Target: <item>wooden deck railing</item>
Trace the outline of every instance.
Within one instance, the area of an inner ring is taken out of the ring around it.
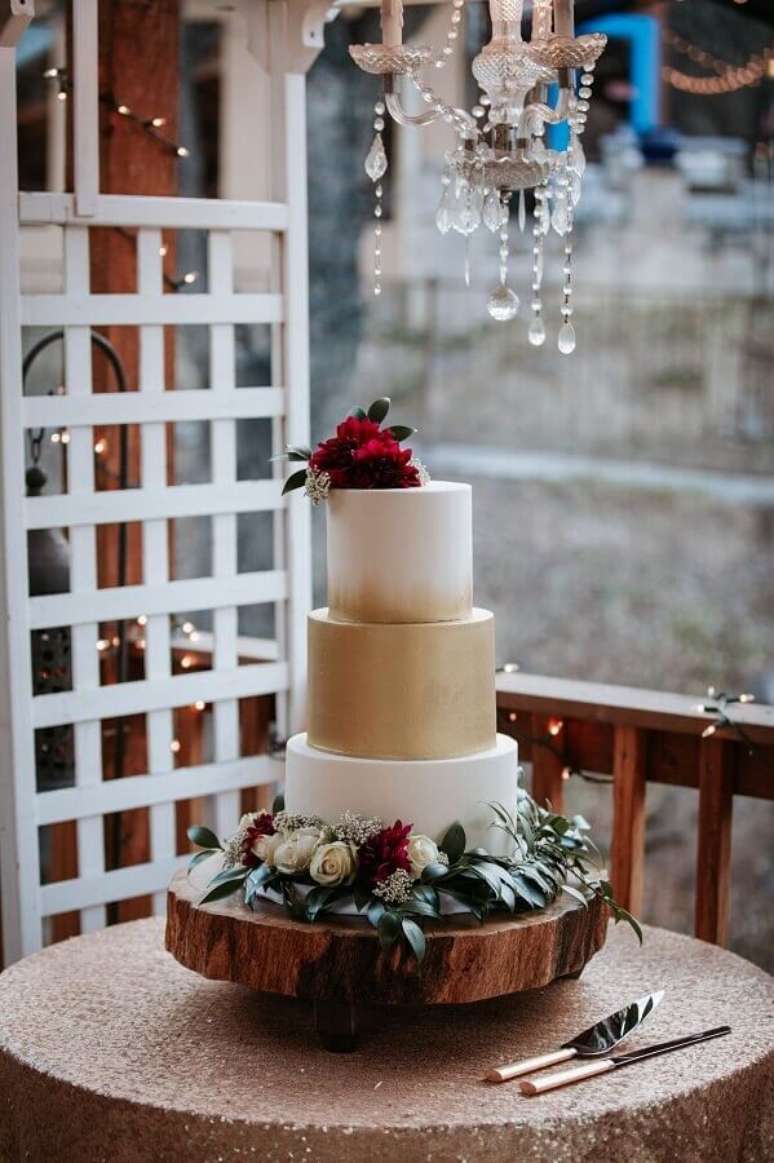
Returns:
[[[697,789],[699,797],[695,919],[696,936],[721,945],[727,941],[731,876],[731,832],[734,795],[774,800],[774,707],[736,703],[728,713],[740,730],[721,725],[710,738],[701,735],[715,717],[698,709],[701,699],[632,688],[514,673],[497,674],[498,729],[520,741],[520,758],[533,764],[532,793],[538,801],[550,800],[554,808],[561,809],[566,781],[573,769],[613,776],[613,830],[610,876],[618,900],[636,914],[641,910],[644,880],[646,783],[651,782]]]

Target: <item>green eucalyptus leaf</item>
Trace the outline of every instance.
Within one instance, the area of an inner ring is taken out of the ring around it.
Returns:
[[[200,851],[193,855],[188,865],[188,872],[192,871],[196,866],[205,860],[209,859],[216,853],[212,850],[206,849]]]
[[[377,932],[380,944],[383,950],[387,950],[392,947],[399,938],[401,931],[401,918],[399,914],[392,910],[386,910],[380,918],[377,925]]]
[[[306,919],[313,922],[331,900],[335,890],[329,886],[317,886],[308,893],[304,901],[304,910]]]
[[[367,915],[369,921],[373,927],[377,928],[382,917],[386,911],[386,907],[382,901],[378,898],[372,898],[371,903],[368,908]]]
[[[394,425],[386,429],[393,437],[399,443],[409,438],[417,432],[416,428],[399,425]]]
[[[438,908],[436,905],[420,899],[414,898],[404,903],[401,907],[403,911],[412,915],[429,917],[437,920],[439,916]]]
[[[446,865],[439,862],[435,862],[426,866],[423,870],[421,879],[423,883],[427,884],[439,880],[448,875],[449,869]]]
[[[580,902],[584,907],[588,907],[588,902],[582,891],[569,884],[565,883],[562,887],[562,891]]]
[[[273,816],[279,812],[283,811],[285,807],[285,798],[282,793],[278,793],[273,800],[271,811]]]
[[[213,883],[206,893],[201,899],[200,904],[212,903],[212,902],[229,897],[235,893],[244,882],[245,876],[240,879],[233,879],[217,883]]]
[[[389,397],[383,397],[374,401],[367,410],[367,418],[376,423],[381,424],[386,417],[390,409],[391,401]]]
[[[283,496],[306,485],[306,469],[302,469],[293,473],[285,482],[282,492]]]
[[[349,413],[349,416],[360,419],[366,419],[367,415],[365,411],[362,407],[357,406],[351,409]]]
[[[367,886],[356,882],[352,888],[353,899],[356,909],[360,912],[367,907],[371,898],[371,891]]]
[[[233,882],[237,883],[245,881],[250,871],[245,866],[238,866],[222,870],[210,882],[209,887],[223,883]]]
[[[407,917],[403,917],[401,924],[402,929],[406,940],[409,945],[418,965],[421,965],[425,955],[426,949],[426,941],[425,936],[420,926],[413,920]]]
[[[210,850],[222,850],[222,844],[215,834],[209,828],[199,825],[195,825],[187,828],[187,834],[191,842],[202,848]]]
[[[438,890],[428,884],[419,883],[414,885],[412,892],[412,896],[416,899],[421,900],[438,910],[439,908],[439,897]]]
[[[518,872],[512,873],[512,879],[519,897],[532,908],[540,908],[545,907],[547,901],[544,893],[539,890],[535,885],[526,879]]]
[[[449,860],[450,865],[456,863],[465,852],[466,842],[466,837],[464,829],[461,823],[457,821],[450,826],[439,846],[440,850],[445,853]]]

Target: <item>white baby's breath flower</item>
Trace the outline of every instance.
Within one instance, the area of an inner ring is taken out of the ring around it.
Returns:
[[[398,869],[390,874],[387,878],[374,887],[373,894],[389,905],[399,905],[407,902],[411,896],[413,882],[411,875],[402,869]]]
[[[409,464],[416,469],[419,477],[420,483],[423,486],[431,482],[431,478],[430,474],[425,464],[415,456],[410,460]]]
[[[331,485],[330,475],[324,471],[318,471],[309,466],[306,473],[305,493],[315,506],[327,499]]]
[[[358,848],[381,830],[383,825],[381,819],[374,817],[365,817],[347,810],[343,814],[339,821],[335,826],[334,831],[337,839],[353,845]]]

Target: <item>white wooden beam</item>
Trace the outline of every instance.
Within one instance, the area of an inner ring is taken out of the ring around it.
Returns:
[[[36,774],[31,702],[32,678],[29,635],[25,614],[27,600],[26,535],[18,518],[24,499],[24,445],[21,435],[22,365],[19,268],[20,259],[17,214],[16,60],[13,47],[0,47],[0,203],[0,661],[4,670],[0,687],[0,869],[2,881],[2,914],[5,961],[10,962],[39,948],[42,940],[37,868],[38,840],[34,812]]]

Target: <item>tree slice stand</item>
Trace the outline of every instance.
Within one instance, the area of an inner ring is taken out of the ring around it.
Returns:
[[[427,950],[420,974],[401,948],[382,952],[374,929],[363,919],[338,917],[306,924],[290,918],[282,906],[267,901],[251,911],[237,896],[203,906],[198,903],[203,893],[182,871],[175,876],[168,891],[166,946],[180,964],[210,979],[235,982],[254,990],[305,999],[314,1003],[317,1029],[324,1047],[331,1050],[352,1050],[357,1040],[357,1006],[465,1004],[542,987],[561,977],[579,976],[588,961],[604,944],[607,925],[606,909],[595,897],[586,908],[565,893],[544,911],[479,923],[472,917],[460,915],[426,925]]]

